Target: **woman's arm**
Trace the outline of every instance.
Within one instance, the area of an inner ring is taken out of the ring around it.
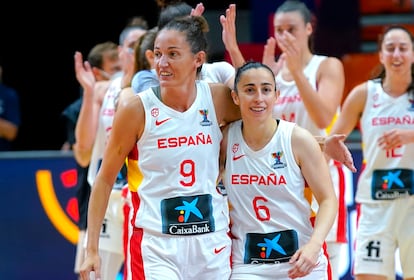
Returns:
[[[98,254],[99,244],[99,239],[101,227],[107,207],[110,194],[116,178],[128,155],[142,133],[145,122],[145,116],[143,107],[141,100],[138,96],[131,96],[127,102],[120,102],[116,111],[110,135],[106,146],[101,165],[94,183],[91,192],[88,210],[88,231],[87,256],[81,268],[81,274],[85,279],[89,279],[89,272],[93,270],[100,275],[100,259]]]
[[[297,162],[301,169],[302,175],[309,186],[319,205],[312,234],[310,240],[293,255],[290,262],[294,266],[289,271],[289,277],[293,278],[302,277],[310,273],[316,264],[320,251],[328,233],[332,226],[336,216],[338,204],[330,174],[328,165],[322,152],[316,140],[306,129],[296,126],[292,135],[292,148]]]

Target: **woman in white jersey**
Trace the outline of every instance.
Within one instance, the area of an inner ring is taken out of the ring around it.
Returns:
[[[390,26],[379,39],[379,59],[383,68],[378,77],[356,86],[346,98],[340,116],[332,129],[332,133],[343,133],[347,135],[359,124],[362,134],[363,160],[363,167],[357,186],[356,201],[359,205],[359,216],[357,228],[354,273],[358,280],[374,279],[378,280],[395,279],[395,253],[398,248],[404,280],[414,280],[414,139],[414,74],[413,70],[414,56],[414,37],[408,30],[400,26]]]
[[[272,118],[272,108],[277,99],[277,94],[274,76],[270,68],[258,62],[250,62],[237,69],[234,89],[232,93],[233,100],[240,108],[242,120],[234,122],[224,129],[223,147],[225,162],[223,181],[227,191],[230,207],[231,233],[233,237],[232,254],[233,267],[231,279],[245,280],[260,279],[291,279],[295,278],[320,280],[328,278],[328,262],[322,247],[336,215],[337,201],[330,178],[329,168],[317,142],[309,132],[294,123]],[[311,206],[305,195],[306,181],[319,204],[314,228],[310,220]]]
[[[101,166],[93,186],[90,201],[88,217],[88,234],[87,257],[81,269],[82,279],[89,279],[89,272],[94,271],[99,276],[102,269],[98,252],[100,227],[111,190],[117,174],[130,151],[137,145],[139,170],[144,177],[136,192],[131,194],[134,205],[134,232],[130,243],[132,279],[228,279],[230,275],[230,261],[231,241],[228,235],[228,207],[224,196],[215,190],[219,171],[219,150],[222,137],[220,127],[240,117],[240,112],[232,101],[228,87],[222,84],[210,85],[203,81],[196,81],[197,72],[205,61],[207,42],[205,34],[207,23],[203,17],[185,17],[171,21],[158,32],[154,46],[155,66],[160,83],[160,87],[156,89],[152,88],[119,102]]]
[[[274,71],[277,86],[280,91],[280,95],[274,107],[273,113],[274,117],[294,122],[311,132],[311,135],[325,137],[328,133],[328,129],[339,109],[344,89],[344,73],[341,61],[334,57],[330,57],[314,54],[311,49],[312,21],[312,14],[302,1],[288,0],[278,7],[274,15],[274,37],[269,38],[265,47],[263,57],[263,63],[267,64]],[[338,162],[329,159],[329,165],[335,189],[339,202],[336,220],[326,240],[332,268],[332,280],[339,280],[338,270],[341,247],[347,244],[347,210],[345,198],[346,178],[352,179],[351,172]],[[223,40],[232,60],[233,65],[237,67],[243,65],[245,61],[237,45],[235,27],[235,19],[236,11],[234,5],[230,5],[226,12],[220,19],[223,27]],[[276,42],[282,54],[275,63],[275,52]],[[313,208],[317,208],[316,202]]]
[[[134,45],[135,41],[146,32],[145,26],[132,26],[126,26],[121,33],[118,49],[122,73],[115,74],[106,87],[99,86],[94,77],[88,62],[84,62],[81,53],[77,52],[75,55],[75,68],[77,79],[84,89],[82,105],[76,127],[76,136],[77,140],[74,149],[74,153],[78,161],[83,165],[89,164],[88,177],[89,184],[93,186],[94,181],[101,164],[104,150],[110,134],[115,111],[115,101],[121,91],[123,78],[126,76],[128,66],[133,60],[133,54],[129,53],[129,48]],[[125,174],[126,176],[125,167],[119,173],[113,187],[106,214],[101,226],[100,243],[99,249],[102,260],[102,268],[101,274],[104,279],[113,280],[116,278],[121,268],[124,259],[123,240],[123,221],[124,219],[122,210],[123,202],[121,195],[121,189],[126,181]]]

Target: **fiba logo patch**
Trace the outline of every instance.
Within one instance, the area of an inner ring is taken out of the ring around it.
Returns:
[[[273,170],[274,169],[278,169],[286,167],[287,165],[286,163],[282,162],[282,158],[284,154],[283,151],[279,151],[271,154],[272,158],[276,159],[275,160],[272,165]]]
[[[209,120],[208,119],[208,110],[206,109],[200,109],[199,111],[202,116],[202,122],[201,120],[200,125],[205,126],[211,126],[212,124],[213,123]]]
[[[410,106],[408,109],[408,111],[414,111],[414,99],[410,98],[409,101],[411,105]]]
[[[373,241],[369,241],[367,246],[365,247],[366,249],[367,254],[365,258],[364,259],[365,261],[374,262],[383,262],[383,261],[380,255],[381,243],[379,240],[371,240]]]

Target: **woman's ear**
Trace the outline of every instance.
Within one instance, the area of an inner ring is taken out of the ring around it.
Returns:
[[[382,51],[380,50],[378,53],[379,61],[383,66],[384,63],[384,59]]]
[[[306,25],[306,32],[308,36],[312,36],[311,35],[313,32],[313,27],[311,23],[309,21]]]
[[[280,95],[280,91],[281,90],[277,89],[275,91],[276,98],[275,99],[275,105]]]
[[[236,105],[240,105],[239,102],[239,97],[235,90],[231,90],[231,94],[233,101]]]
[[[206,53],[204,51],[200,51],[196,54],[196,58],[197,68],[199,67],[206,62]]]
[[[151,68],[154,68],[154,58],[155,56],[153,51],[148,49],[148,50],[145,51],[145,56],[147,60],[151,66]]]

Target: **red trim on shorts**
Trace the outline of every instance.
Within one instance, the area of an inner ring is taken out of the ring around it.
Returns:
[[[129,242],[128,237],[128,218],[130,210],[128,203],[124,202],[123,209],[124,222],[123,223],[123,246],[124,260],[128,260],[127,251],[127,247]],[[124,200],[127,198],[128,192],[128,184],[124,185],[122,189],[121,196]],[[127,279],[128,271],[128,267],[129,263],[125,262],[123,271],[124,279]]]
[[[135,228],[134,226],[134,228],[130,243],[130,248],[131,260],[130,258],[131,274],[132,278],[130,279],[136,279],[145,280],[144,267],[144,265],[142,255],[141,246],[143,234],[143,230],[140,228]]]
[[[123,226],[123,240],[124,258],[125,262],[124,263],[123,275],[124,275],[123,279],[128,279],[128,273],[130,264],[129,261],[130,256],[127,255],[128,245],[130,241],[129,238],[129,224],[132,222],[129,220],[129,216],[131,209],[131,208],[127,202],[125,202],[123,206],[124,221]],[[125,197],[127,196],[125,193]]]
[[[326,255],[327,263],[327,272],[328,280],[332,280],[332,270],[329,256],[328,254],[326,242],[324,242],[323,245],[323,250],[325,257]]]
[[[342,243],[346,243],[348,242],[347,237],[347,210],[345,198],[345,175],[343,169],[343,167],[341,163],[337,161],[334,161],[334,164],[337,170],[338,174],[338,182],[336,182],[338,185],[338,205],[339,203],[338,211],[337,228],[336,241]]]
[[[357,202],[355,207],[356,209],[356,230],[358,230],[360,215],[361,217],[361,205],[358,203]],[[364,170],[366,166],[366,162],[364,159],[361,166],[360,176]],[[352,264],[351,271],[351,275],[354,276],[355,276],[354,269],[354,261]],[[355,253],[356,247],[356,239],[355,239],[352,245],[353,250]],[[359,182],[359,177],[358,180]]]
[[[323,252],[327,260],[327,272],[328,280],[332,280],[332,270],[329,256],[326,243],[325,241],[322,246]],[[311,217],[310,220],[313,227],[315,222],[316,217]]]

